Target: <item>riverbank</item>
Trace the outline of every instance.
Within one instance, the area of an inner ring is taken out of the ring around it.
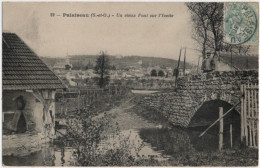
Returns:
[[[188,135],[183,139],[189,139],[190,143],[192,147],[185,150],[190,150],[190,151],[181,155],[169,158],[167,161],[160,162],[159,164],[163,166],[258,166],[258,150],[246,147],[242,145],[237,146],[231,149],[229,148],[224,149],[220,152],[218,151],[216,145],[216,150],[207,151],[207,143],[210,143],[212,141],[216,141],[217,146],[217,136],[209,135],[211,136],[201,138],[201,139],[196,138],[203,130],[192,131],[188,129],[184,129],[177,127],[177,130],[183,130]],[[163,127],[173,129],[174,133],[176,131],[175,127],[170,124],[167,119],[162,116],[161,113],[155,110],[148,107],[145,107],[137,103],[134,104],[136,105],[131,108],[131,111],[136,113],[136,114],[149,122],[152,122],[158,125],[163,125]],[[190,149],[193,148],[197,149],[196,145],[199,144],[205,145],[205,150],[201,151]],[[142,98],[139,97],[133,101],[135,102]],[[162,139],[161,135],[157,140]],[[181,143],[179,146],[186,145]],[[153,134],[153,138],[157,138]],[[171,136],[175,135],[173,133]],[[225,145],[228,146],[228,144]]]
[[[145,108],[141,105],[137,101],[143,97],[138,95],[129,94],[118,101],[114,108],[102,113],[98,113],[97,117],[104,117],[106,114],[110,119],[110,124],[105,130],[106,134],[110,134],[114,132],[114,130],[118,128],[122,131],[133,130],[139,130],[138,135],[144,141],[152,146],[156,150],[161,151],[162,155],[167,155],[168,159],[159,161],[153,158],[145,159],[141,159],[129,165],[142,166],[258,166],[258,151],[254,149],[238,146],[232,149],[229,148],[223,149],[220,153],[217,149],[217,136],[212,135],[208,135],[200,139],[197,138],[201,130],[197,131],[190,130],[172,126],[161,113],[151,108]],[[215,144],[215,148],[211,146]],[[124,166],[123,162],[120,166]]]
[[[80,156],[92,157],[90,159],[79,157],[75,160],[75,154],[70,146],[62,145],[40,149],[36,154],[35,152],[25,157],[19,157],[7,156],[3,157],[5,165],[13,165],[14,160],[16,166],[21,165],[30,165],[35,166],[33,160],[38,159],[37,163],[41,163],[41,166],[47,165],[58,166],[64,165],[73,166],[89,166],[87,165],[96,166],[257,166],[258,162],[258,151],[255,149],[251,149],[241,146],[237,146],[232,149],[224,148],[220,153],[217,149],[218,140],[215,135],[211,135],[207,134],[200,139],[197,138],[201,131],[187,129],[171,126],[167,119],[159,114],[161,113],[150,108],[145,108],[136,102],[140,97],[131,93],[117,97],[104,97],[93,103],[93,110],[86,112],[93,121],[84,120],[84,114],[74,114],[78,121],[85,121],[79,126],[84,126],[83,132],[79,132],[81,127],[76,127],[75,131],[72,130],[69,132],[78,140],[83,139],[79,142],[84,142],[93,136],[95,138],[99,138],[96,128],[98,125],[95,120],[100,121],[103,123],[109,123],[104,128],[99,146],[106,149],[98,152],[88,153],[90,149],[82,150]],[[75,126],[79,122],[74,122],[71,126]],[[46,163],[45,160],[50,160],[52,163]],[[47,150],[49,155],[45,154]],[[85,132],[90,130],[90,133]],[[64,138],[59,139],[64,141]],[[24,158],[28,159],[25,162]],[[76,131],[79,131],[77,135]]]

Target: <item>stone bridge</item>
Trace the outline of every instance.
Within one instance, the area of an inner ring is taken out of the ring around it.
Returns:
[[[162,113],[164,117],[168,118],[169,122],[175,125],[184,127],[188,127],[191,119],[199,108],[206,102],[212,100],[221,100],[233,105],[240,101],[241,94],[240,88],[241,84],[258,84],[258,71],[252,70],[248,71],[234,71],[222,72],[216,71],[216,72],[197,75],[188,75],[177,80],[177,86],[176,91],[162,92],[147,95],[142,99],[140,103],[141,105],[155,109],[157,111]],[[240,111],[240,106],[237,106],[235,110]]]

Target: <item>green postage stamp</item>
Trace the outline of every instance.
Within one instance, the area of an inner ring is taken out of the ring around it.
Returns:
[[[237,44],[245,44],[243,43],[252,44],[258,44],[258,3],[235,2],[234,2],[227,2],[226,4],[225,2],[224,19],[224,28],[225,40],[227,43],[236,45]]]

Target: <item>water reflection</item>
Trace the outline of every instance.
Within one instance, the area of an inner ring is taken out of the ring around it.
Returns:
[[[3,156],[3,163],[4,165],[13,166],[70,166],[73,161],[73,159],[72,155],[73,149],[68,147],[63,147],[61,148],[55,145],[49,144],[44,144],[38,151],[31,153],[25,156]]]
[[[153,146],[156,151],[160,151],[165,155],[169,155],[173,157],[182,156],[195,151],[212,151],[217,149],[217,138],[216,136],[207,134],[207,135],[201,138],[198,138],[198,135],[202,132],[196,131],[189,131],[184,129],[178,128],[174,128],[170,130],[168,129],[144,129],[140,130],[140,136],[145,142],[150,143],[152,147]]]
[[[105,147],[103,148],[109,149],[109,147],[118,146],[123,139],[125,139],[121,137],[128,137],[130,147],[138,147],[141,143],[143,146],[139,152],[138,155],[146,157],[151,156],[159,160],[164,160],[170,157],[184,157],[188,154],[198,151],[202,151],[209,152],[217,150],[218,144],[218,136],[213,134],[206,134],[202,138],[198,138],[198,136],[201,132],[201,130],[191,130],[179,128],[165,129],[167,128],[155,128],[151,129],[147,129],[135,130],[125,130],[121,132],[118,136],[111,136],[107,139],[102,141],[100,147]],[[62,145],[58,145],[46,144],[41,147],[38,151],[31,153],[26,156],[3,156],[3,164],[10,166],[70,166],[75,165],[72,153],[73,153],[73,149],[70,147],[65,147]]]

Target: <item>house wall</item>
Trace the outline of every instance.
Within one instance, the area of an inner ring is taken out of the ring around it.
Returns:
[[[37,133],[43,132],[44,128],[43,127],[43,108],[44,106],[32,93],[24,91],[4,91],[3,94],[3,110],[4,114],[6,112],[10,113],[11,112],[16,113],[20,113],[20,111],[16,109],[16,103],[15,99],[20,96],[23,96],[26,102],[25,108],[24,108],[23,112],[25,116],[28,131],[34,131],[39,132]],[[13,119],[12,114],[5,114],[4,119],[4,128],[8,128],[13,130],[17,130],[14,128]],[[55,104],[54,101],[51,105],[49,110],[52,110],[53,116],[55,116]],[[48,113],[47,118],[51,118],[50,113],[49,115]]]
[[[50,108],[43,118],[43,112],[44,107],[43,103],[36,98],[31,92],[21,91],[3,91],[3,113],[7,112],[9,113],[13,112],[14,113],[20,113],[20,110],[16,110],[16,103],[15,99],[22,95],[26,103],[25,107],[23,111],[25,117],[27,129],[27,132],[20,134],[12,134],[8,133],[7,128],[9,128],[9,133],[11,129],[12,130],[16,130],[14,122],[14,115],[7,114],[4,119],[3,126],[3,136],[2,140],[3,146],[3,155],[18,154],[17,150],[26,151],[30,151],[40,144],[48,142],[55,137],[55,133],[54,129],[55,125],[53,121],[55,120],[55,103],[54,101],[50,103]],[[50,109],[52,112],[52,118],[50,115]]]

